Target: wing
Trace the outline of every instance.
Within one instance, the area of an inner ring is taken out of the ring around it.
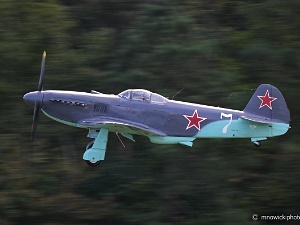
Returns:
[[[165,135],[167,134],[160,130],[147,126],[147,125],[126,120],[113,118],[109,117],[92,117],[94,118],[89,118],[79,121],[77,125],[78,127],[95,129],[106,128],[110,131],[114,132],[135,134],[146,135],[153,134],[161,136],[167,136]]]

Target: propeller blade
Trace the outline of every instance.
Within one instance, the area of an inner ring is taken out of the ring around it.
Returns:
[[[46,55],[46,51],[43,52],[43,53],[41,65],[40,78],[39,77],[38,91],[42,91],[43,87],[43,82],[45,67]]]
[[[39,116],[40,104],[38,103],[36,103],[34,109],[33,119],[32,128],[31,139],[33,142],[35,135],[38,123]]]
[[[34,110],[33,119],[32,128],[31,139],[33,142],[35,135],[38,123],[39,113],[41,106],[42,102],[39,100],[35,99]],[[38,87],[38,92],[36,93],[41,93],[41,92],[43,88],[43,82],[45,70],[46,55],[46,51],[44,51],[42,57],[41,68],[39,80]],[[27,98],[29,98],[29,96],[27,93]],[[35,93],[35,97],[37,97],[36,95]]]

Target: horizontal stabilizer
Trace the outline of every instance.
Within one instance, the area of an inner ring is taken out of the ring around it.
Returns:
[[[241,116],[242,119],[248,120],[253,122],[262,123],[271,124],[276,122],[274,121],[273,121],[270,119],[265,117],[253,116]]]

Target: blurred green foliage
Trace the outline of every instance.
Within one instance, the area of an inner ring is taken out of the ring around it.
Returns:
[[[266,0],[262,1],[230,0],[219,1],[165,0],[158,1],[118,0],[73,1],[67,0],[26,1],[0,0],[0,94],[1,106],[0,217],[0,224],[99,224],[166,224],[252,224],[251,215],[255,213],[267,215],[276,214],[299,214],[300,187],[299,144],[299,109],[300,29],[300,2],[296,0],[282,1]],[[110,135],[106,159],[98,168],[88,168],[81,159],[87,142],[86,131],[72,128],[56,123],[41,115],[37,141],[29,142],[32,114],[32,110],[23,102],[22,97],[26,92],[36,90],[41,56],[44,49],[48,53],[44,88],[81,91],[98,90],[102,92],[115,94],[129,88],[145,88],[169,97],[184,88],[175,98],[180,100],[239,109],[243,109],[256,87],[261,83],[270,83],[278,87],[284,94],[292,116],[291,130],[284,136],[267,140],[261,149],[255,149],[249,140],[196,140],[193,148],[174,145],[154,145],[143,137],[137,137],[137,144],[125,140],[125,151],[114,134]],[[257,221],[258,225],[268,221]],[[290,225],[300,221],[289,221]]]

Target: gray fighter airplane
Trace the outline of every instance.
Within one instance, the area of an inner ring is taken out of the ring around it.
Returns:
[[[158,144],[180,144],[192,147],[195,138],[250,138],[256,147],[261,145],[261,141],[271,137],[285,134],[289,130],[290,114],[281,92],[275,87],[269,84],[263,84],[258,87],[243,111],[178,101],[168,99],[158,94],[142,89],[132,89],[126,90],[117,95],[100,93],[95,91],[88,93],[71,91],[43,90],[43,81],[45,66],[46,52],[43,53],[38,90],[25,94],[23,98],[25,102],[34,107],[32,134],[33,139],[36,130],[38,119],[38,114],[40,110],[48,117],[58,122],[71,126],[88,129],[88,136],[94,140],[87,144],[83,159],[91,166],[95,166],[104,160],[109,132],[118,133],[135,142],[133,135],[140,135],[147,136],[151,142]]]

